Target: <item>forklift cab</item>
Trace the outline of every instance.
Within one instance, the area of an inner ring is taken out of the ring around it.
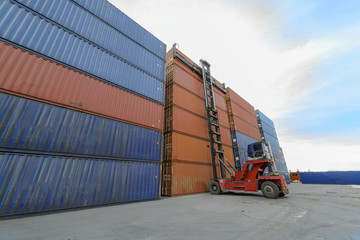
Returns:
[[[246,161],[252,161],[260,159],[265,159],[271,160],[271,154],[269,148],[266,143],[262,142],[254,142],[256,143],[249,144],[248,147],[248,160]]]

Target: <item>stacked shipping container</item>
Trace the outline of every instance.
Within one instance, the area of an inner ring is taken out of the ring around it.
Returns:
[[[133,201],[155,199],[159,197],[161,148],[162,142],[165,45],[123,13],[104,0],[95,1],[65,0],[54,1],[24,0],[13,1],[0,0],[0,186],[0,217],[12,216],[21,214]]]
[[[211,153],[208,126],[205,104],[203,81],[199,75],[191,70],[191,68],[173,56],[173,48],[167,53],[166,60],[165,127],[164,142],[164,154],[162,176],[162,195],[173,196],[208,191],[208,186],[213,176],[211,160]],[[214,86],[215,101],[218,112],[224,152],[226,158],[233,163],[233,157],[231,145],[231,140],[228,117],[226,113],[226,105],[224,93]],[[176,52],[193,65],[197,65],[178,50]]]
[[[235,161],[236,167],[244,166],[246,159],[247,161],[248,155],[247,151],[248,149],[248,144],[261,141],[261,140],[255,114],[255,108],[246,101],[230,88],[227,88],[226,101],[227,110],[229,118],[230,124],[231,133],[233,150]]]
[[[256,116],[261,136],[262,140],[263,141],[267,143],[270,142],[271,148],[272,151],[275,159],[276,167],[280,175],[284,176],[287,182],[288,183],[292,182],[291,181],[287,166],[285,160],[283,153],[278,140],[275,128],[274,122],[259,110],[256,110]]]

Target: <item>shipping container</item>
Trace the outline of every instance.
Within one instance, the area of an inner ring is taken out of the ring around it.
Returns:
[[[255,113],[254,107],[237,94],[229,87],[225,89],[227,90],[226,97],[226,104],[229,121],[231,132],[239,132],[250,137],[259,141],[261,141],[261,137]]]
[[[240,132],[260,141],[261,141],[261,137],[259,132],[259,128],[254,126],[239,118],[231,115],[229,115],[230,127],[231,130],[233,131]]]
[[[165,109],[165,132],[174,131],[203,139],[209,141],[209,133],[207,119],[204,118],[191,112],[173,105],[173,106]],[[220,131],[222,135],[222,139],[224,144],[231,146],[231,139],[230,132],[229,128],[220,125]]]
[[[235,103],[246,110],[246,111],[250,113],[255,114],[254,111],[255,111],[253,106],[250,104],[238,94],[230,88],[226,88],[227,93],[226,98],[227,101],[231,100],[231,101]]]
[[[162,81],[164,77],[164,54],[160,57],[151,52],[144,47],[133,40],[120,31],[100,19],[79,5],[72,1],[66,0],[59,0],[55,1],[51,0],[17,0],[17,4],[22,4],[34,11],[34,14],[37,14],[47,20],[59,25],[80,38],[92,43],[112,55],[121,58],[129,64],[136,68],[138,68],[158,79]],[[149,41],[154,40],[153,36],[149,35]],[[166,44],[160,43],[164,46]]]
[[[0,0],[0,39],[33,51],[38,54],[45,56],[53,60],[100,79],[160,103],[163,102],[164,85],[163,81],[153,77],[148,74],[133,67],[116,57],[108,53],[89,42],[76,36],[67,30],[47,21],[43,18],[30,12],[11,1],[5,0]]]
[[[259,110],[258,109],[254,112],[256,112],[256,116],[258,120],[259,119],[263,122],[264,122],[270,126],[271,128],[275,129],[275,126],[272,120]]]
[[[360,171],[330,171],[326,172],[300,172],[300,179],[303,184],[334,184],[355,185],[360,185]]]
[[[172,161],[174,162],[169,162],[163,163],[163,170],[162,195],[169,196],[176,196],[180,195],[207,192],[210,181],[213,177],[213,172],[211,164],[194,164]]]
[[[260,119],[258,119],[258,123],[260,132],[265,132],[273,137],[277,139],[277,135],[274,127],[272,127],[268,124]]]
[[[122,121],[162,131],[163,126],[163,106],[159,104],[109,84],[53,62],[21,49],[0,41],[0,91],[33,99],[100,116],[120,121]]]
[[[0,150],[7,151],[32,151],[43,152],[51,154],[56,153],[75,155],[88,155],[102,157],[109,157],[119,159],[136,159],[143,160],[160,161],[161,151],[161,132],[87,114],[27,99],[14,96],[8,94],[0,93],[0,139]]]
[[[127,36],[146,48],[161,58],[164,59],[166,48],[165,44],[155,37],[145,29],[129,17],[106,0],[91,1],[85,0],[70,0],[77,3],[85,9],[93,14],[109,25],[113,27],[123,33]]]
[[[175,159],[188,162],[203,163],[211,164],[211,155],[210,144],[208,140],[205,140],[175,132],[169,132],[165,134],[164,139],[165,145],[164,162],[170,162]],[[223,145],[224,154],[226,159],[233,163],[234,162],[233,157],[232,151],[232,147],[227,146]]]
[[[0,152],[0,218],[13,217],[19,215],[47,212],[52,211],[87,207],[126,202],[155,199],[159,198],[159,178],[160,170],[159,163],[128,161],[119,161],[90,158],[38,155],[14,153],[6,153]]]

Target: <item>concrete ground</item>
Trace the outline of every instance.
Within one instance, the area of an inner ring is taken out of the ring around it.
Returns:
[[[0,240],[19,239],[57,239],[61,240],[118,239],[214,239],[329,239],[343,240],[348,239],[360,240],[360,186],[322,185],[303,185],[299,183],[289,185],[291,193],[284,198],[274,199],[263,198],[261,194],[225,194],[219,195],[201,194],[172,198],[167,198],[160,201],[145,202],[61,213],[10,220],[0,221]]]

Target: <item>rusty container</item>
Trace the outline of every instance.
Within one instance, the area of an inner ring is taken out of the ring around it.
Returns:
[[[0,91],[14,95],[20,96],[47,103],[115,120],[129,123],[156,130],[162,130],[163,126],[163,106],[159,104],[89,76],[16,47],[0,41]]]

